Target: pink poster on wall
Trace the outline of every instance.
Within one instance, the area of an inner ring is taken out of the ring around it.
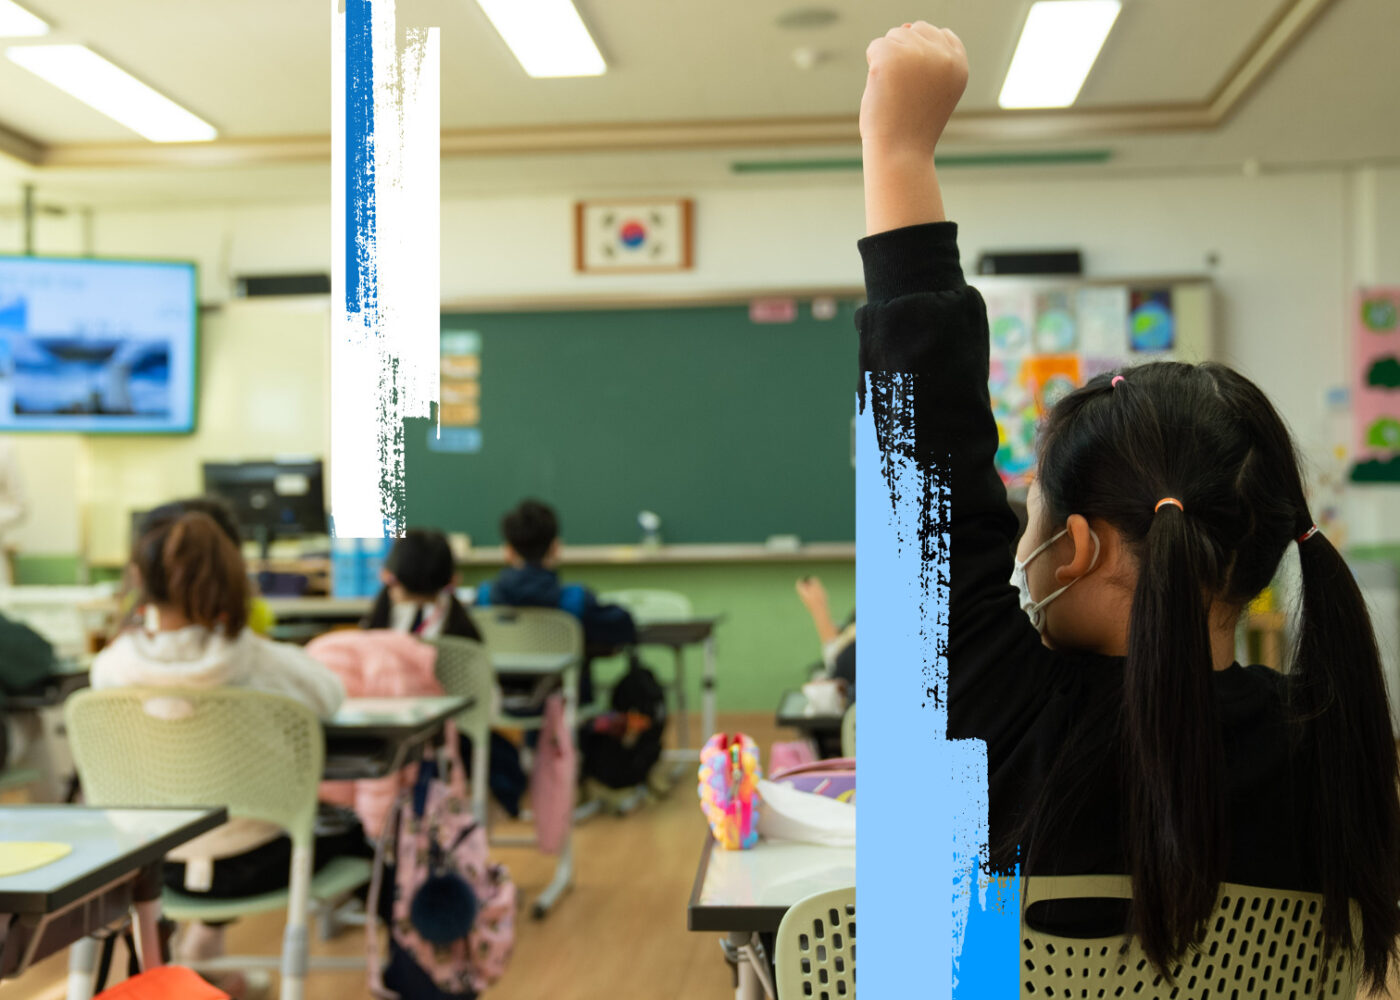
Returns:
[[[1356,460],[1350,476],[1354,482],[1400,482],[1400,287],[1360,289],[1353,310],[1354,341],[1353,417],[1355,422]]]

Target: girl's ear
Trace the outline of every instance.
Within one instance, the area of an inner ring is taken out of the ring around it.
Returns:
[[[1081,515],[1073,514],[1066,521],[1067,539],[1073,544],[1073,551],[1069,561],[1059,566],[1055,571],[1055,577],[1058,584],[1065,585],[1084,576],[1104,563],[1104,554],[1099,547],[1105,543],[1102,537],[1096,545],[1095,536],[1086,519]]]

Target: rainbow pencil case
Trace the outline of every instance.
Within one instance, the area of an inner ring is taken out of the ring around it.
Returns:
[[[698,776],[698,794],[712,834],[721,847],[730,850],[751,848],[757,842],[759,805],[758,782],[761,776],[757,747],[751,738],[743,734],[721,734],[714,735],[702,748]]]

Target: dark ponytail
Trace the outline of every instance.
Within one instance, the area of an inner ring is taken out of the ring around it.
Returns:
[[[135,546],[133,561],[141,577],[145,601],[175,606],[190,623],[235,636],[246,626],[249,585],[241,554],[222,528],[209,514],[189,511],[143,534]]]
[[[1400,804],[1395,793],[1398,781],[1396,747],[1386,709],[1388,705],[1379,652],[1367,609],[1349,567],[1325,536],[1317,534],[1298,544],[1303,582],[1298,639],[1289,678],[1289,699],[1303,756],[1325,777],[1317,786],[1311,812],[1318,842],[1326,846],[1317,861],[1326,902],[1322,924],[1329,953],[1354,946],[1347,900],[1356,901],[1364,928],[1360,945],[1364,969],[1378,989],[1384,984],[1400,932],[1400,868],[1394,859],[1400,850]]]
[[[1213,665],[1206,590],[1199,583],[1219,578],[1219,566],[1191,523],[1190,514],[1164,503],[1155,515],[1140,550],[1138,582],[1132,599],[1123,688],[1125,854],[1134,889],[1133,923],[1147,955],[1160,969],[1200,936],[1216,902],[1226,860],[1226,812],[1222,787],[1224,757],[1212,686]]]

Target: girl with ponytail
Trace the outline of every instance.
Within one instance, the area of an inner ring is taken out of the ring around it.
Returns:
[[[994,463],[999,437],[987,394],[988,334],[985,306],[960,273],[955,226],[946,220],[933,162],[934,146],[968,79],[966,56],[956,36],[923,23],[896,28],[868,48],[870,72],[861,111],[869,237],[861,241],[869,302],[859,314],[862,367],[877,429],[910,418],[918,462],[950,496],[946,523],[929,527],[949,537],[948,738],[984,740],[988,750],[991,867],[1030,875],[1129,874],[1131,903],[1084,900],[1033,905],[1025,915],[1030,924],[1068,936],[1134,935],[1163,972],[1203,935],[1222,882],[1323,893],[1324,951],[1353,953],[1373,985],[1385,982],[1400,933],[1400,815],[1396,751],[1375,637],[1361,595],[1342,557],[1312,523],[1294,443],[1274,408],[1258,387],[1225,366],[1154,363],[1099,376],[1055,405],[1042,424],[1025,534],[1010,557],[1016,526]],[[1295,546],[1304,581],[1297,641],[1285,672],[1234,662],[1235,629],[1241,615]],[[1359,935],[1353,935],[1348,902],[1360,908]]]
[[[129,571],[140,594],[135,621],[96,656],[91,672],[92,687],[208,688],[226,686],[248,688],[296,699],[327,719],[344,700],[344,689],[337,676],[297,647],[273,642],[254,633],[248,625],[250,586],[244,561],[226,529],[204,510],[189,510],[150,521],[134,544]],[[219,898],[242,897],[286,888],[292,844],[276,827],[252,820],[236,819],[179,850],[179,857],[196,863],[167,862],[165,874],[167,884],[184,892]],[[223,926],[194,923],[182,929],[179,947],[185,961],[208,959],[223,953]],[[314,862],[317,869],[341,854],[370,856],[362,831],[356,828],[331,837],[318,837]],[[266,983],[237,972],[220,978],[220,985],[237,999],[259,995]]]

